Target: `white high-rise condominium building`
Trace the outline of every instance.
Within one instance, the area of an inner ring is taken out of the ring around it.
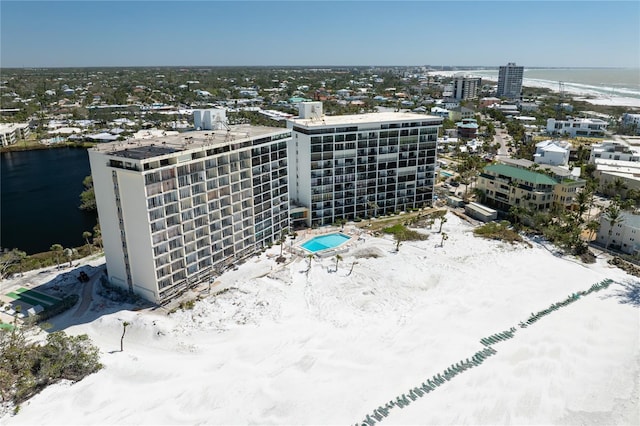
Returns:
[[[196,284],[205,282],[232,264],[280,238],[282,230],[289,227],[287,142],[292,138],[290,130],[265,127],[242,126],[221,130],[191,132],[175,136],[129,142],[119,142],[97,145],[89,154],[109,278],[112,284],[157,303],[162,303]]]
[[[389,112],[342,116],[323,116],[321,102],[309,102],[300,104],[300,116],[286,121],[292,132],[292,139],[289,146],[289,173],[291,177],[289,192],[292,203],[308,207],[310,211],[309,225],[322,225],[334,223],[338,219],[364,218],[432,204],[435,175],[437,134],[443,118],[413,113]]]
[[[524,70],[524,66],[518,66],[514,63],[509,63],[505,66],[500,66],[499,69],[497,95],[499,97],[504,97],[510,99],[521,99],[522,86]]]

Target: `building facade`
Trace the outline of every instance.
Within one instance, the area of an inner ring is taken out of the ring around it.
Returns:
[[[636,256],[640,255],[640,215],[635,214],[621,210],[620,217],[620,222],[612,224],[603,213],[600,218],[600,227],[596,239],[599,244],[606,247],[607,246],[612,249],[621,251],[628,254]]]
[[[624,113],[621,118],[621,122],[622,126],[628,129],[632,133],[636,135],[640,135],[640,114],[634,113]]]
[[[502,211],[508,211],[512,206],[521,207],[534,211],[548,210],[554,202],[554,187],[559,183],[547,175],[516,167],[502,164],[487,165],[480,174],[477,183],[477,188],[483,192],[485,203]]]
[[[523,77],[524,73],[524,66],[518,66],[514,63],[509,63],[505,66],[500,66],[499,68],[497,92],[497,96],[509,99],[520,100],[521,98]]]
[[[292,140],[289,151],[289,173],[291,177],[290,195],[292,204],[306,206],[310,210],[309,225],[316,226],[334,223],[338,219],[349,219],[364,218],[431,205],[435,180],[436,153],[438,129],[443,118],[412,113],[387,112],[344,116],[323,116],[321,102],[310,102],[301,105],[299,117],[287,121],[288,126],[292,131]]]
[[[607,122],[599,119],[578,118],[565,120],[558,120],[551,118],[547,120],[547,133],[554,135],[561,135],[571,137],[604,137],[608,124]]]
[[[30,133],[30,129],[28,123],[0,123],[0,146],[8,146],[14,144],[18,141],[24,139],[28,137]]]
[[[282,231],[289,227],[289,216],[287,143],[292,136],[289,130],[265,127],[238,126],[221,131],[196,132],[168,137],[104,144],[89,150],[89,154],[109,278],[112,284],[156,303],[163,303],[197,284],[210,280],[229,266],[281,238]]]
[[[477,77],[461,76],[454,76],[452,92],[453,97],[457,100],[461,100],[474,99],[478,98],[479,92],[482,85],[481,78]]]
[[[542,141],[536,144],[536,151],[533,157],[536,164],[545,164],[553,166],[567,166],[568,164],[571,146],[568,142],[564,141],[550,140]]]

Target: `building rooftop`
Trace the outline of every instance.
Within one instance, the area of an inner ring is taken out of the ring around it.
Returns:
[[[230,126],[228,130],[194,131],[145,139],[139,139],[100,144],[91,149],[110,155],[134,159],[146,159],[182,151],[209,146],[213,148],[227,145],[235,142],[275,133],[290,132],[284,128],[261,126],[240,125],[238,126]]]
[[[502,158],[501,157],[500,162],[506,165],[511,165],[516,167],[527,168],[537,165],[540,169],[545,170],[549,170],[555,175],[561,177],[565,177],[572,176],[572,172],[567,168],[557,166],[553,166],[544,164],[538,164],[530,160],[524,159]]]
[[[556,185],[558,182],[547,175],[516,167],[503,164],[493,164],[485,167],[484,171],[488,171],[523,181],[535,184],[548,185]]]
[[[362,124],[383,122],[404,121],[417,121],[432,120],[434,125],[442,123],[442,118],[435,116],[415,113],[403,112],[380,112],[378,113],[372,113],[348,115],[330,116],[323,115],[321,118],[300,118],[296,117],[288,120],[299,126],[312,127],[345,125],[350,124]]]

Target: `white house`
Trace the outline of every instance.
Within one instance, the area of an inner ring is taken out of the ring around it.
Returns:
[[[30,132],[29,125],[26,123],[0,123],[0,146],[7,146],[15,143],[19,140],[26,138]]]
[[[556,134],[565,135],[571,137],[575,137],[579,136],[586,137],[604,137],[608,124],[608,123],[600,119],[576,118],[571,118],[567,120],[557,120],[550,117],[547,121],[547,132],[550,134]]]
[[[640,114],[626,113],[622,115],[622,120],[621,118],[622,125],[626,127],[630,127],[634,129],[636,135],[640,135]]]
[[[571,144],[565,141],[551,140],[546,140],[536,144],[536,152],[534,155],[534,162],[538,164],[546,164],[554,166],[566,166],[568,165],[570,149],[571,149]]]
[[[593,164],[598,160],[627,161],[637,162],[640,161],[640,150],[636,147],[632,147],[627,143],[620,141],[604,141],[601,143],[591,145],[591,150],[589,162]]]
[[[621,211],[621,221],[611,226],[611,223],[603,213],[600,219],[600,227],[598,232],[596,241],[603,246],[609,245],[609,248],[621,251],[628,254],[637,255],[640,251],[640,215],[634,214],[629,212]]]

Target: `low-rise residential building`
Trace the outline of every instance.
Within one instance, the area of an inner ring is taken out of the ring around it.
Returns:
[[[477,188],[484,193],[484,199],[487,204],[500,210],[507,211],[513,206],[523,207],[534,211],[551,209],[554,197],[554,188],[558,182],[545,174],[503,164],[493,164],[485,167],[477,180]]]
[[[454,122],[460,121],[464,119],[475,118],[475,110],[464,107],[457,107],[450,110],[449,111],[448,119]]]
[[[476,119],[468,118],[456,123],[457,133],[458,137],[466,139],[472,139],[477,137],[478,125]]]
[[[0,146],[8,146],[14,144],[18,141],[24,139],[28,137],[30,133],[30,129],[28,123],[0,123]]]
[[[534,162],[538,164],[545,164],[553,166],[567,166],[568,164],[571,147],[571,144],[565,141],[553,140],[545,140],[547,141],[542,141],[536,144],[536,151],[534,155]]]
[[[640,161],[640,149],[637,147],[633,147],[626,143],[621,141],[603,141],[603,142],[591,145],[591,149],[589,161],[590,163],[595,164],[597,160],[607,160],[608,162],[615,161],[625,161],[636,162]]]
[[[622,115],[621,122],[622,126],[631,130],[635,135],[640,135],[640,114],[635,113],[626,113]]]
[[[526,159],[516,159],[504,158],[499,161],[504,164],[524,169],[542,172],[553,179],[557,182],[553,190],[553,200],[556,205],[561,206],[567,209],[572,209],[576,204],[576,196],[579,191],[583,190],[586,185],[586,181],[580,177],[580,168],[569,169],[568,167],[555,166],[544,164],[538,164]]]
[[[549,118],[547,121],[547,133],[554,135],[562,135],[572,137],[604,137],[608,124],[608,123],[600,119],[578,118],[571,118],[567,120],[557,120],[553,118]]]
[[[483,192],[485,202],[489,205],[507,212],[512,206],[521,207],[534,211],[540,211],[550,209],[554,204],[571,209],[574,205],[577,192],[585,187],[585,181],[573,175],[569,170],[551,166],[546,167],[544,174],[524,167],[535,163],[526,160],[512,160],[512,164],[497,164],[486,166],[478,179],[477,188]]]
[[[432,107],[430,110],[431,115],[432,115],[444,118],[448,118],[449,116],[449,110],[439,107]]]
[[[601,245],[614,250],[618,250],[628,254],[636,256],[640,254],[640,215],[634,214],[630,212],[622,211],[620,214],[620,221],[612,225],[610,220],[603,214],[600,218],[600,227],[596,238],[596,242]]]

